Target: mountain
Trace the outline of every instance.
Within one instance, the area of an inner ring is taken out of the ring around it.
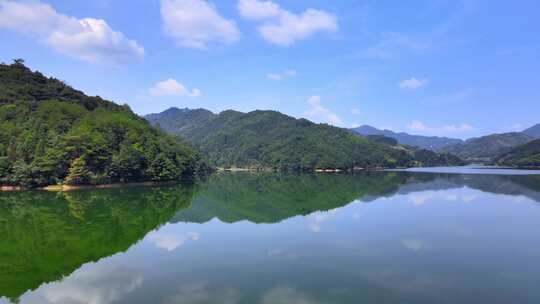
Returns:
[[[0,64],[0,185],[16,185],[28,187],[35,187],[59,183],[74,184],[98,184],[118,182],[160,181],[177,180],[206,170],[206,166],[192,148],[179,140],[153,127],[146,121],[135,114],[126,106],[121,106],[97,97],[90,97],[54,78],[48,78],[38,72],[33,72],[25,66],[22,60],[16,60],[12,65]]]
[[[519,146],[513,149],[509,152],[505,153],[501,155],[496,159],[496,163],[502,165],[518,167],[540,167],[540,139],[536,139],[525,144]]]
[[[212,164],[221,167],[248,167],[302,170],[333,168],[348,169],[355,167],[388,167],[422,165],[422,161],[415,161],[413,151],[398,147],[382,144],[354,134],[347,130],[323,124],[316,124],[305,119],[297,119],[275,111],[254,111],[247,113],[230,110],[224,111],[216,115],[201,109],[196,110],[178,109],[173,108],[162,113],[145,116],[151,123],[171,133],[183,136],[203,153]]]
[[[195,109],[191,110],[186,108],[180,109],[174,107],[158,114],[150,114],[144,117],[151,123],[157,125],[163,130],[169,133],[188,133],[199,126],[206,123],[217,115],[205,109]]]
[[[359,127],[351,129],[355,133],[365,136],[372,135],[381,135],[392,138],[396,139],[400,144],[432,150],[438,150],[445,146],[449,145],[462,143],[463,141],[459,139],[443,137],[429,136],[413,135],[403,132],[396,133],[390,130],[381,130],[368,125],[364,125]]]
[[[538,124],[534,126],[527,129],[521,132],[531,137],[536,138],[540,138],[540,124]]]
[[[513,149],[513,148],[533,140],[530,136],[520,132],[512,132],[510,133],[496,134],[470,139],[462,143],[447,146],[440,149],[440,151],[456,155],[464,159],[475,161],[490,162],[495,158]]]

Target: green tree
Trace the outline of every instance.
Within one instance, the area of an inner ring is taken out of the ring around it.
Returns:
[[[79,157],[74,160],[71,164],[68,175],[65,180],[65,183],[71,185],[77,185],[88,184],[91,179],[91,173],[88,169],[85,161],[83,157]]]

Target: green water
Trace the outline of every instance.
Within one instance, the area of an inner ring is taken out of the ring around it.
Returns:
[[[540,175],[517,175],[510,171],[480,174],[452,174],[448,173],[384,172],[348,175],[294,175],[238,173],[213,175],[208,180],[189,185],[90,190],[61,193],[32,192],[0,194],[0,303],[264,303],[540,303],[540,179]]]

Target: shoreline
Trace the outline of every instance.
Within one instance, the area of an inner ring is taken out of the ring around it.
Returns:
[[[121,188],[125,187],[148,186],[161,186],[172,185],[177,184],[182,182],[180,181],[156,182],[149,181],[149,182],[122,183],[117,183],[94,185],[51,185],[42,187],[30,188],[25,187],[21,186],[10,186],[4,185],[0,186],[0,192],[8,192],[31,191],[37,191],[60,192],[65,192],[77,190],[92,189],[100,189]]]
[[[0,192],[40,191],[59,192],[63,192],[88,189],[103,189],[129,187],[140,186],[160,186],[179,184],[182,181],[176,181],[158,182],[148,181],[146,182],[124,183],[98,184],[99,185],[50,185],[42,187],[31,188],[19,186],[0,185]],[[323,174],[345,173],[393,170],[401,170],[413,168],[423,168],[421,167],[412,167],[384,168],[380,167],[368,168],[357,167],[349,169],[330,168],[324,169],[298,170],[283,170],[271,168],[263,168],[235,167],[229,168],[217,167],[214,172],[218,173],[227,172],[249,172],[253,173],[260,172],[289,172]]]

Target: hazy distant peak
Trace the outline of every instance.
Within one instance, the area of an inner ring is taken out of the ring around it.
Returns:
[[[359,127],[351,130],[356,133],[365,136],[376,135],[380,135],[392,138],[397,140],[400,144],[419,147],[425,149],[438,150],[445,146],[461,143],[463,140],[452,138],[432,136],[413,135],[403,132],[398,133],[387,129],[383,130],[378,129],[374,127],[367,125],[363,125]]]

